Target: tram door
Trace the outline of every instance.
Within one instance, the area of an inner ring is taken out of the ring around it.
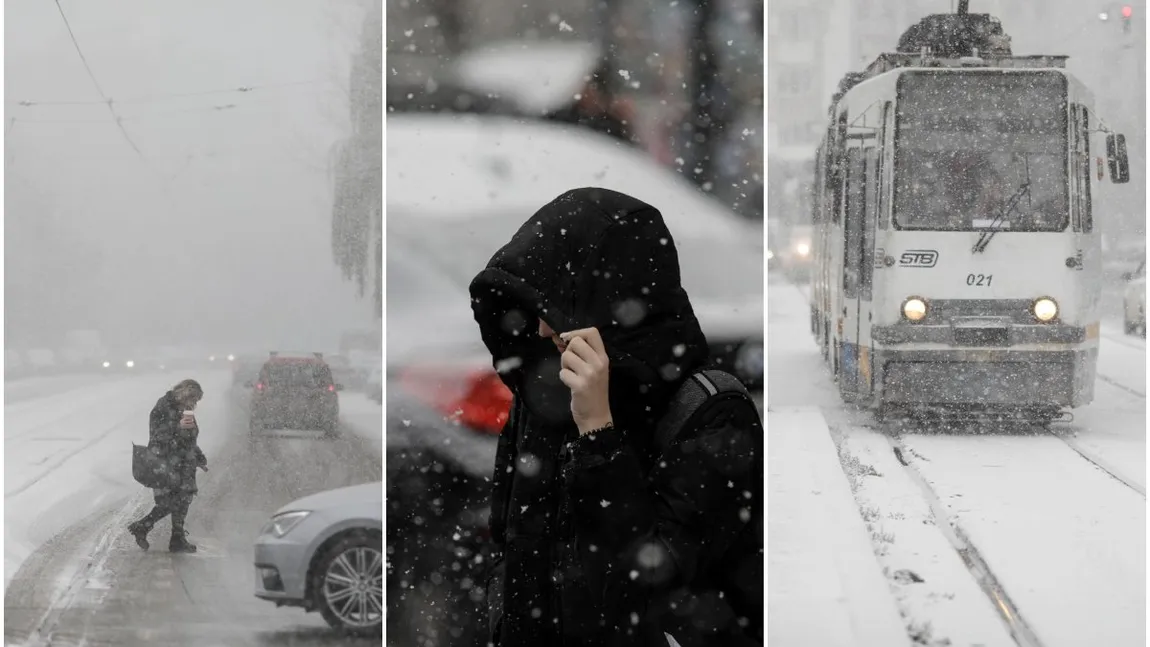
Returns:
[[[845,399],[852,401],[867,399],[872,390],[872,371],[871,334],[875,232],[879,209],[879,151],[875,144],[876,137],[872,134],[860,136],[858,146],[848,145],[846,163],[846,192],[844,204],[843,268],[841,290],[843,297],[843,342],[841,349],[840,389]]]
[[[863,247],[863,235],[866,199],[865,182],[866,161],[865,152],[856,139],[848,142],[845,163],[845,196],[843,208],[843,269],[841,277],[842,311],[842,342],[840,348],[840,367],[839,386],[843,396],[848,401],[856,400],[861,391],[860,340],[860,326]]]

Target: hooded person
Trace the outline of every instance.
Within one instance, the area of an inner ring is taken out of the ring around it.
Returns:
[[[149,414],[149,447],[167,467],[167,487],[153,489],[155,505],[145,517],[129,525],[128,529],[143,550],[150,548],[147,536],[157,522],[170,514],[172,530],[169,548],[172,552],[195,553],[198,547],[188,541],[184,524],[192,499],[197,492],[196,468],[207,470],[207,459],[198,445],[198,427],[194,415],[188,415],[203,397],[203,389],[196,380],[188,379],[180,382],[159,399]]]
[[[533,215],[470,284],[473,312],[497,371],[515,396],[512,409],[498,442],[491,501],[492,564],[487,589],[493,644],[500,647],[535,645],[668,645],[667,633],[681,646],[762,644],[762,518],[758,497],[762,481],[762,431],[759,415],[748,399],[716,402],[694,429],[684,429],[669,447],[656,447],[655,430],[685,379],[707,366],[708,345],[681,283],[676,247],[658,209],[635,198],[605,189],[581,188],[563,194]],[[593,406],[595,389],[602,391],[600,411]]]

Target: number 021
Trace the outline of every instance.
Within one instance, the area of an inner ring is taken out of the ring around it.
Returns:
[[[987,287],[991,286],[993,275],[973,274],[968,274],[966,280],[967,286],[974,286]]]

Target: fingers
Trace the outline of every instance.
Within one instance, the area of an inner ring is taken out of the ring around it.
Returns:
[[[583,384],[583,380],[571,370],[563,367],[559,374],[560,380],[570,389],[574,390]]]
[[[588,375],[593,369],[593,364],[585,359],[575,352],[569,346],[567,351],[561,354],[561,364],[562,368],[569,370],[578,375]]]
[[[576,337],[567,345],[567,351],[563,354],[573,354],[593,368],[605,368],[607,364],[607,359],[605,355],[597,353],[589,343],[581,337]]]
[[[583,339],[597,353],[606,356],[606,351],[601,337],[599,331],[593,327],[571,331],[561,334],[559,337],[570,344],[575,339]]]

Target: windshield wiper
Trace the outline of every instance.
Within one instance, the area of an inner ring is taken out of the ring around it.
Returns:
[[[1001,230],[1000,226],[1003,221],[1015,211],[1024,196],[1030,199],[1030,184],[1028,157],[1024,159],[1025,171],[1025,180],[1007,200],[1003,208],[997,216],[992,220],[987,229],[983,230],[972,249],[972,254],[984,252],[989,243],[996,233]]]

